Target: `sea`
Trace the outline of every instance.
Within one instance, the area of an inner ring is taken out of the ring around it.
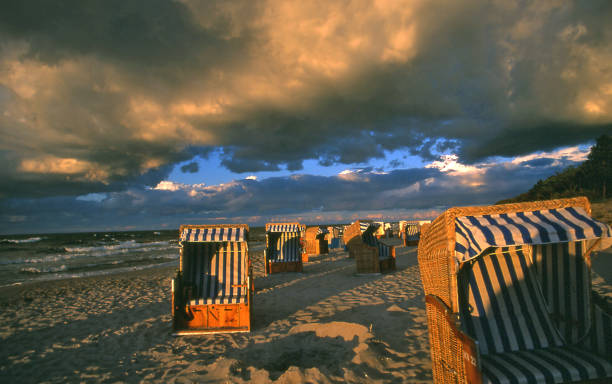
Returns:
[[[152,230],[150,231],[74,233],[59,234],[7,235],[0,235],[0,287],[22,284],[35,281],[52,280],[100,275],[158,267],[178,265],[179,254],[178,239],[178,230]]]
[[[15,235],[0,235],[0,288],[32,282],[103,275],[167,266],[178,266],[179,254],[179,229],[173,230],[159,230],[137,231]],[[265,234],[265,227],[252,227],[249,232],[249,251],[262,251]]]

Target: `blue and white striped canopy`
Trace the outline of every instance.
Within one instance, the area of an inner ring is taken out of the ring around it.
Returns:
[[[304,230],[303,226],[299,224],[271,224],[266,226],[266,231],[269,232],[300,232]]]
[[[380,227],[380,223],[376,222],[364,222],[360,221],[360,229],[362,233],[363,233],[369,229],[371,227],[373,231],[374,230]]]
[[[215,228],[185,228],[181,234],[180,241],[183,242],[222,242],[226,241],[239,242],[244,242],[247,238],[247,232],[246,228],[234,227],[217,227]]]
[[[456,259],[462,263],[479,255],[490,246],[496,247],[514,245],[533,245],[596,239],[602,237],[612,237],[612,230],[609,226],[590,217],[582,208],[575,207],[489,215],[457,217],[455,221],[455,230],[456,234],[455,253]]]

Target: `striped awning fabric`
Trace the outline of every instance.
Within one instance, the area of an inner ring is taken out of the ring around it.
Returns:
[[[368,222],[360,222],[360,229],[362,233],[366,231],[369,227],[372,224]]]
[[[408,222],[405,226],[405,235],[407,236],[407,240],[412,241],[418,241],[420,237],[420,228],[418,222]]]
[[[266,226],[266,231],[269,232],[300,232],[304,230],[303,225],[297,224],[271,224]]]
[[[612,237],[612,230],[609,226],[590,217],[582,208],[576,207],[575,207],[491,215],[457,217],[455,221],[456,242],[455,247],[455,257],[460,262],[464,262],[478,256],[489,247],[493,246],[497,247],[510,245],[545,244],[596,239],[602,237]]]
[[[246,228],[228,227],[218,227],[216,228],[185,228],[181,234],[180,241],[183,242],[222,242],[226,241],[239,242],[244,242],[247,238],[247,232]]]
[[[360,229],[362,233],[366,231],[371,227],[373,231],[380,227],[381,224],[377,222],[361,222],[360,220]]]

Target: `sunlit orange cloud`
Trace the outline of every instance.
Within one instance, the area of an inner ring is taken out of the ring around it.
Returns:
[[[415,56],[416,24],[418,19],[414,13],[415,5],[421,1],[393,2],[377,2],[376,7],[365,7],[356,3],[343,4],[325,1],[313,2],[290,2],[271,0],[260,7],[264,11],[253,22],[255,28],[262,32],[261,44],[256,55],[248,58],[248,66],[234,70],[231,74],[224,74],[223,81],[216,90],[225,95],[225,102],[236,110],[247,108],[255,103],[305,108],[310,99],[316,96],[322,79],[338,81],[357,74],[362,69],[390,61],[406,61]],[[237,14],[237,10],[227,10],[229,14]],[[187,1],[196,11],[198,6]],[[203,25],[211,22],[203,17]]]
[[[210,103],[200,104],[187,101],[189,102],[178,103],[171,106],[170,109],[171,112],[179,115],[194,116],[200,116],[215,115],[223,113],[223,105],[220,103]]]
[[[597,102],[593,101],[589,101],[584,104],[584,107],[585,111],[589,113],[594,115],[598,115],[603,113],[602,107]]]
[[[449,125],[432,131],[421,127],[405,127],[406,137],[390,128],[397,121],[443,116],[450,120],[472,114],[470,105],[484,105],[482,116],[495,122],[488,134],[501,137],[534,115],[532,124],[553,120],[565,124],[604,126],[612,120],[612,53],[598,33],[599,21],[576,18],[561,1],[533,2],[522,7],[510,1],[485,2],[491,18],[474,24],[472,10],[482,4],[415,0],[387,0],[339,2],[319,1],[288,2],[279,0],[221,2],[213,7],[198,1],[183,0],[198,23],[214,44],[196,37],[190,56],[164,67],[165,59],[144,67],[130,55],[72,48],[46,59],[27,32],[0,43],[1,124],[9,134],[4,134],[0,149],[9,151],[19,171],[34,179],[38,173],[59,175],[58,180],[79,178],[92,181],[115,180],[118,175],[133,178],[194,155],[190,147],[236,147],[235,159],[254,164],[261,159],[283,165],[290,159],[299,161],[329,155],[325,149],[354,154],[358,145],[345,149],[335,143],[378,125],[391,137],[384,145],[408,150],[416,148],[412,138],[436,136],[468,141],[481,149],[491,137],[477,138],[474,129]],[[480,188],[486,164],[466,165],[457,160],[430,164],[454,180],[432,179],[389,192],[400,198],[420,191],[429,184],[452,189],[457,183]],[[458,67],[457,84],[446,84],[452,63],[445,60],[460,52],[452,52],[454,42],[466,55],[460,65],[475,71],[490,70],[501,82],[475,79],[465,82],[465,92],[455,92],[466,74]],[[284,134],[296,136],[301,148],[282,149],[268,158],[273,141]],[[396,106],[377,108],[354,117],[350,112],[372,100]],[[349,171],[337,175],[340,180],[370,182],[370,175]],[[482,32],[477,25],[491,25],[491,34],[480,40],[472,37]],[[371,154],[336,158],[368,161]],[[285,123],[294,119],[307,122],[304,129]],[[568,134],[574,144],[585,138],[584,133]],[[208,187],[217,192],[236,185],[230,183]],[[202,196],[202,190],[192,189],[188,192],[194,200]],[[358,144],[383,145],[376,137]],[[529,75],[522,92],[519,79]],[[336,112],[334,100],[340,100],[342,105]],[[495,19],[507,13],[509,21]],[[235,172],[228,159],[223,164]],[[446,98],[451,107],[440,107]],[[542,56],[532,54],[541,46]]]
[[[212,105],[198,105],[191,103],[176,104],[171,106],[166,106],[154,99],[139,96],[132,98],[129,107],[129,112],[123,117],[123,124],[130,128],[134,138],[152,142],[163,140],[173,140],[182,143],[187,136],[193,144],[211,145],[218,144],[210,131],[199,129],[192,124],[190,118],[199,114],[206,114],[206,111],[218,111],[213,115],[221,113],[221,109]]]
[[[27,159],[22,161],[19,170],[24,172],[37,173],[48,173],[71,174],[85,173],[84,172],[91,168],[91,163],[73,158],[58,158],[49,156],[41,159]]]
[[[105,182],[109,176],[109,172],[90,162],[72,158],[60,158],[51,156],[47,156],[42,158],[28,159],[22,160],[19,166],[19,170],[27,173],[50,174],[73,175],[80,175],[83,179],[91,181]]]

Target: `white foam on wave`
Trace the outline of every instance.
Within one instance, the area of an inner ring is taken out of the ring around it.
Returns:
[[[44,274],[34,272],[32,273],[40,276],[26,281],[18,282],[0,286],[0,288],[15,285],[20,285],[40,281],[49,281],[65,279],[85,278],[86,277],[110,275],[120,273],[135,271],[172,266],[176,265],[178,261],[174,260],[169,262],[144,265],[127,267],[93,271],[89,271],[76,273],[53,273],[42,275]]]
[[[111,245],[87,247],[83,247],[65,248],[66,253],[53,254],[42,257],[37,257],[24,259],[0,260],[0,265],[17,264],[33,264],[58,262],[87,257],[106,257],[124,254],[150,252],[159,252],[178,249],[177,244],[171,244],[167,241],[143,243],[136,243],[133,239],[119,244]]]
[[[147,247],[168,245],[169,243],[166,241],[139,243],[134,240],[130,240],[124,241],[118,244],[104,245],[85,247],[65,247],[66,252],[81,253],[93,253],[101,251],[105,252],[110,251],[128,249]]]
[[[0,242],[4,242],[17,244],[28,243],[32,243],[37,242],[42,240],[44,238],[38,237],[31,237],[33,238],[21,239],[4,239],[0,240]]]
[[[30,274],[53,273],[57,273],[61,272],[69,270],[68,269],[67,265],[63,265],[56,267],[40,268],[30,267],[22,268],[19,273]]]
[[[170,260],[174,260],[179,258],[179,256],[174,254],[162,254],[160,255],[154,255],[146,257],[130,260],[115,260],[106,262],[96,263],[91,263],[83,265],[76,266],[72,269],[85,268],[92,268],[106,266],[110,266],[117,265],[125,263],[131,263],[144,262],[156,260],[161,260],[165,259]]]

